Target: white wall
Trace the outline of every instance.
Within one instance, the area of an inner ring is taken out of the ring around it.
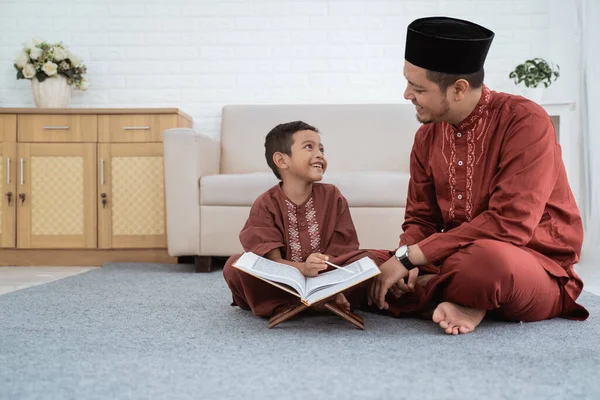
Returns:
[[[569,73],[560,54],[552,53],[556,45],[547,40],[563,26],[550,26],[551,10],[546,1],[470,0],[454,1],[416,0],[412,1],[340,0],[321,1],[261,0],[232,1],[204,0],[139,1],[135,0],[54,1],[3,0],[0,4],[0,106],[33,106],[29,81],[16,81],[12,62],[22,43],[36,35],[48,41],[62,41],[87,62],[92,88],[86,93],[75,92],[73,107],[106,107],[175,106],[194,116],[197,128],[216,135],[221,105],[230,103],[401,102],[404,83],[402,68],[406,25],[415,18],[430,15],[446,15],[467,18],[482,24],[495,31],[496,35],[487,63],[487,85],[500,90],[513,88],[506,75],[515,64],[533,56],[549,56]],[[548,93],[550,98],[575,100],[562,78],[556,85],[561,93]]]
[[[582,29],[582,61],[583,68],[581,101],[585,106],[582,110],[582,146],[583,154],[585,198],[583,210],[586,224],[586,234],[583,251],[582,262],[588,263],[586,271],[592,276],[599,276],[597,267],[600,262],[600,162],[598,156],[600,149],[600,137],[597,133],[600,129],[600,116],[597,112],[600,108],[600,56],[598,52],[598,42],[600,38],[600,5],[597,1],[589,0],[583,0],[580,4],[579,13]]]
[[[514,89],[507,74],[517,64],[533,56],[545,57],[561,66],[562,77],[546,93],[545,100],[564,102],[578,100],[578,71],[577,22],[572,0],[358,0],[303,0],[221,0],[118,0],[0,0],[0,107],[33,106],[29,81],[16,81],[12,63],[23,42],[37,36],[49,41],[62,41],[87,64],[91,86],[87,93],[74,92],[72,107],[179,107],[194,118],[195,128],[218,137],[221,107],[225,104],[244,103],[312,103],[403,102],[404,80],[402,70],[406,27],[415,17],[443,15],[469,19],[497,32],[486,65],[486,83],[493,89],[507,91]],[[571,181],[578,184],[577,155],[578,132],[568,132],[575,144],[566,145],[569,154],[564,155]]]

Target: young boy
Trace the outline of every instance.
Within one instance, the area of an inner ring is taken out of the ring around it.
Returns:
[[[346,200],[334,185],[320,183],[327,168],[327,162],[318,129],[300,120],[278,125],[268,133],[265,143],[265,154],[267,162],[280,182],[256,199],[250,211],[249,217],[240,234],[240,240],[244,250],[272,260],[294,266],[306,276],[314,276],[328,269],[326,260],[338,265],[345,265],[368,255],[379,265],[390,257],[389,251],[359,251],[359,242]],[[227,260],[223,271],[224,277],[232,292],[233,304],[252,312],[258,316],[270,317],[288,308],[300,304],[299,298],[231,266],[241,255],[234,255]],[[361,306],[366,292],[365,285],[358,285],[336,296],[335,304],[348,309]]]

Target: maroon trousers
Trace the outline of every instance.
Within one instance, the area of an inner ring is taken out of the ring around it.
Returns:
[[[405,294],[397,299],[389,293],[386,300],[390,306],[388,312],[395,316],[414,316],[433,310],[437,304],[447,301],[468,307],[485,310],[495,317],[510,321],[537,321],[562,316],[567,318],[583,320],[590,314],[564,291],[564,277],[557,277],[550,272],[548,266],[553,261],[538,253],[502,242],[491,240],[478,240],[449,257],[438,266],[429,265],[420,267],[421,274],[435,274],[425,286],[417,286],[415,292]],[[299,304],[299,298],[239,270],[231,266],[240,255],[230,257],[225,266],[223,274],[232,293],[233,303],[243,309],[250,310],[256,315],[270,317],[279,309]],[[365,282],[344,292],[353,309],[359,308],[373,312],[373,307],[367,307],[367,290],[369,282]],[[379,266],[383,260],[380,253],[374,258]]]
[[[225,264],[223,270],[224,277],[232,293],[233,302],[231,306],[238,306],[242,309],[252,311],[254,315],[268,317],[273,316],[275,311],[294,305],[300,304],[300,298],[293,295],[263,281],[236,268],[232,264],[242,255],[238,254],[230,257]]]
[[[547,270],[557,270],[547,266],[554,261],[538,253],[503,242],[491,240],[478,240],[445,259],[439,267],[429,266],[420,267],[421,273],[431,273],[435,274],[424,287],[418,285],[415,292],[406,294],[397,299],[389,293],[386,300],[390,306],[389,310],[394,316],[408,315],[432,310],[440,302],[450,302],[471,308],[482,309],[501,319],[511,321],[537,321],[562,316],[569,318],[583,320],[590,314],[564,291],[563,278],[555,276]]]
[[[279,311],[289,307],[300,304],[300,298],[233,267],[233,263],[241,256],[239,254],[230,257],[224,266],[223,275],[232,293],[233,302],[232,306],[236,305],[243,309],[252,311],[255,316],[271,317]],[[331,262],[341,265],[346,265],[365,256],[370,257],[379,267],[389,256],[389,252],[376,250],[366,251],[356,251],[340,257],[333,258]],[[346,298],[350,302],[352,310],[365,305],[368,280],[343,292]]]

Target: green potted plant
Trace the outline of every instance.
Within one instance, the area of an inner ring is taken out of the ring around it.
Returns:
[[[509,78],[512,79],[518,91],[523,95],[535,101],[539,102],[543,94],[543,89],[548,88],[560,75],[560,67],[548,62],[541,58],[532,58],[516,66],[514,70],[509,73]]]

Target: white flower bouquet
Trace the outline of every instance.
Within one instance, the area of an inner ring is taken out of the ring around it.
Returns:
[[[55,77],[62,74],[67,80],[69,85],[74,88],[82,90],[87,90],[90,84],[84,76],[87,71],[85,64],[81,62],[80,58],[73,54],[61,43],[50,44],[44,41],[35,38],[32,42],[26,43],[14,62],[14,66],[17,71],[17,79],[31,79],[36,78],[40,83],[48,78]]]

